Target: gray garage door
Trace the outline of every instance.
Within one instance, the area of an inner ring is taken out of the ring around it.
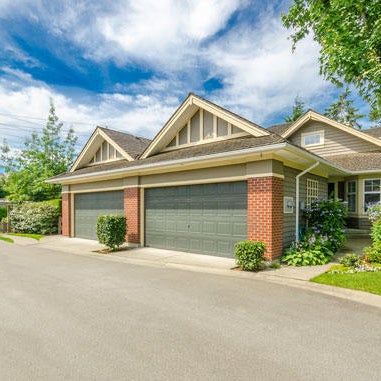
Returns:
[[[104,214],[124,214],[123,191],[110,191],[108,192],[100,192],[80,194],[75,194],[74,207],[74,223],[75,221],[74,229],[76,237],[91,239],[97,239],[96,232],[96,224],[98,216]]]
[[[247,238],[247,182],[233,182],[227,183],[209,184],[145,189],[145,245],[147,246],[229,257],[234,257],[234,243]]]

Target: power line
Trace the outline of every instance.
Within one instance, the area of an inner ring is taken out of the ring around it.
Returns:
[[[0,115],[18,118],[26,118],[31,119],[45,121],[46,123],[47,119],[48,118],[42,118],[34,117],[26,115],[15,114],[5,113],[1,113],[0,111]],[[96,125],[96,123],[92,123],[77,121],[66,121],[59,118],[59,121],[65,123],[71,124],[71,123],[75,124],[94,125],[92,126]]]

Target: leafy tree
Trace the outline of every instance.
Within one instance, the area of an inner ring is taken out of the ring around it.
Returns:
[[[294,0],[287,13],[282,15],[282,21],[285,26],[294,30],[291,36],[294,50],[298,42],[306,37],[311,31],[316,41],[320,44],[320,72],[324,77],[337,85],[342,86],[343,82],[355,85],[365,100],[370,103],[372,110],[370,116],[373,120],[381,119],[381,0]]]
[[[358,113],[358,109],[353,105],[354,101],[348,98],[350,94],[350,90],[347,88],[339,97],[338,101],[330,105],[325,111],[325,115],[337,121],[347,125],[361,129],[361,125],[357,120],[365,116]]]
[[[12,200],[22,201],[27,200],[36,201],[40,201],[59,198],[61,194],[61,186],[56,184],[46,184],[45,179],[66,171],[73,160],[75,156],[75,145],[77,138],[71,128],[65,137],[62,133],[63,124],[59,120],[55,112],[53,101],[51,99],[49,114],[46,125],[40,133],[32,133],[31,138],[27,138],[24,143],[24,147],[17,155],[12,155],[12,152],[6,141],[1,148],[1,159],[8,175],[4,184],[4,189],[8,194],[8,198]]]
[[[0,198],[5,198],[6,193],[5,192],[3,188],[3,181],[1,177],[0,179]]]
[[[296,120],[305,113],[305,109],[304,102],[298,97],[296,97],[294,101],[294,103],[292,115],[288,116],[285,118],[283,119],[287,122],[292,122]]]

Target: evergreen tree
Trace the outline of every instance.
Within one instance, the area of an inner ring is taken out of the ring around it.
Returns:
[[[12,151],[6,141],[1,148],[1,158],[4,167],[8,175],[4,184],[4,189],[7,193],[9,199],[21,201],[25,200],[38,201],[47,200],[61,197],[61,186],[56,184],[46,184],[45,180],[66,171],[74,160],[75,154],[75,144],[77,139],[72,128],[64,137],[62,131],[63,124],[59,120],[55,112],[55,107],[51,99],[49,114],[46,125],[40,133],[32,133],[31,138],[27,138],[24,143],[24,147],[17,155],[12,155]]]
[[[292,115],[288,116],[284,118],[285,122],[292,122],[296,120],[305,113],[305,106],[303,101],[298,97],[296,97],[294,101],[293,112],[292,110]]]
[[[349,99],[350,91],[348,88],[339,96],[338,101],[330,105],[325,111],[324,115],[325,115],[339,122],[355,128],[361,129],[361,125],[357,120],[365,116],[365,115],[358,113],[358,109],[353,105],[354,101],[351,99]]]

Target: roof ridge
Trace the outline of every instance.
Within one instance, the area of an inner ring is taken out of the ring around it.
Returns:
[[[96,127],[104,131],[110,131],[126,135],[128,135],[141,140],[143,139],[146,140],[151,141],[151,139],[141,136],[135,135],[129,132],[126,132],[110,128],[106,127],[98,126]]]

